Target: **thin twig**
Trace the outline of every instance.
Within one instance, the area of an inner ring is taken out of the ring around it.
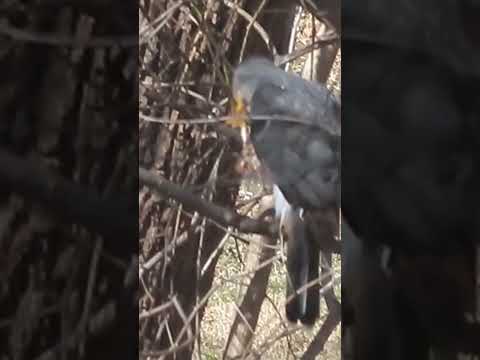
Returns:
[[[312,43],[285,55],[279,55],[274,58],[274,62],[276,66],[281,66],[286,63],[291,62],[317,49],[330,45],[337,43],[340,39],[338,35],[334,32],[329,32],[319,39]]]
[[[340,322],[340,312],[329,312],[327,316],[320,329],[312,341],[303,355],[301,360],[307,360],[314,359],[323,349],[330,336]]]
[[[175,10],[181,7],[186,0],[181,0],[175,4],[170,6],[166,11],[160,14],[160,16],[151,23],[148,24],[140,30],[140,44],[143,44],[147,42],[152,38],[167,24],[170,19],[174,14]]]
[[[247,42],[252,27],[257,21],[257,19],[261,12],[264,8],[267,3],[267,0],[262,0],[262,1],[259,5],[253,16],[250,20],[245,32],[239,58],[240,63],[243,60]]]
[[[80,333],[86,334],[88,330],[88,322],[91,311],[91,305],[94,292],[95,285],[97,280],[97,270],[101,252],[103,246],[103,242],[101,238],[97,238],[94,247],[90,265],[88,279],[87,288],[85,296],[83,311],[80,319],[79,328]],[[82,349],[85,345],[86,337],[82,336],[81,347]]]
[[[225,5],[230,8],[234,10],[241,16],[251,23],[252,23],[254,28],[265,43],[268,49],[270,50],[274,57],[278,54],[278,52],[266,30],[246,11],[238,6],[239,5],[227,0],[223,0]]]
[[[139,116],[142,120],[146,121],[168,125],[176,124],[180,125],[207,124],[217,124],[228,121],[233,119],[233,116],[229,116],[213,117],[215,116],[208,117],[185,119],[178,119],[172,120],[165,117],[153,117],[140,113]],[[249,115],[249,121],[267,121],[269,120],[295,123],[331,132],[325,125],[311,122],[300,117],[293,117],[281,115],[269,114],[271,115]]]

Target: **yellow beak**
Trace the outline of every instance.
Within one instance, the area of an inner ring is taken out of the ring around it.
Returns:
[[[224,123],[234,128],[240,128],[241,132],[241,136],[244,143],[248,142],[247,141],[248,133],[248,114],[245,103],[241,97],[237,96],[232,100],[231,107],[231,118]]]

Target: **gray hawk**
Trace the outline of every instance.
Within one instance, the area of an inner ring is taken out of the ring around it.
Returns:
[[[307,81],[296,75],[284,71],[265,58],[252,57],[240,64],[234,71],[232,88],[233,94],[233,116],[228,124],[245,129],[249,125],[251,142],[260,161],[265,168],[274,186],[275,213],[287,238],[287,296],[286,315],[289,321],[310,325],[314,323],[319,313],[319,258],[320,244],[331,242],[336,232],[338,210],[340,203],[340,104],[336,97],[324,86],[318,83]],[[335,219],[331,221],[324,219],[332,214]]]

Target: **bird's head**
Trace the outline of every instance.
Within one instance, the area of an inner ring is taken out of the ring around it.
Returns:
[[[241,129],[242,138],[245,143],[250,131],[251,120],[250,113],[252,99],[257,88],[264,84],[275,83],[282,80],[282,77],[278,75],[284,72],[277,68],[269,59],[257,57],[252,57],[243,62],[235,69],[233,77],[232,86],[231,118],[226,123],[232,127]]]

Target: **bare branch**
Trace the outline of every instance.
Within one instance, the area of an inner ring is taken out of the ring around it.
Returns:
[[[326,319],[322,325],[320,329],[311,343],[301,358],[305,360],[313,359],[323,350],[326,343],[328,339],[337,326],[340,322],[340,312],[334,311],[330,311]]]
[[[141,183],[149,187],[164,196],[172,198],[182,203],[185,207],[190,208],[204,216],[213,220],[224,226],[231,226],[244,233],[254,233],[264,235],[273,236],[277,233],[275,225],[267,222],[252,219],[248,217],[240,215],[234,211],[222,207],[206,201],[190,193],[181,187],[168,181],[157,174],[144,168],[139,167],[139,178]]]
[[[250,346],[253,342],[253,337],[258,323],[261,307],[266,296],[268,281],[272,268],[271,264],[255,272],[244,294],[241,304],[236,307],[236,315],[233,324],[232,324],[223,356],[224,359],[231,359],[245,356],[249,351]],[[250,243],[250,248],[249,261],[250,267],[255,268],[260,264],[274,256],[273,248],[259,247],[254,243]],[[277,244],[276,237],[263,237],[263,242],[273,245]],[[259,209],[260,217],[267,209],[268,205],[263,202],[263,209]]]
[[[330,45],[338,43],[340,39],[338,35],[334,32],[330,32],[323,37],[308,45],[302,48],[296,50],[284,55],[276,55],[274,61],[277,66],[281,66],[285,64],[293,61],[317,49]]]

